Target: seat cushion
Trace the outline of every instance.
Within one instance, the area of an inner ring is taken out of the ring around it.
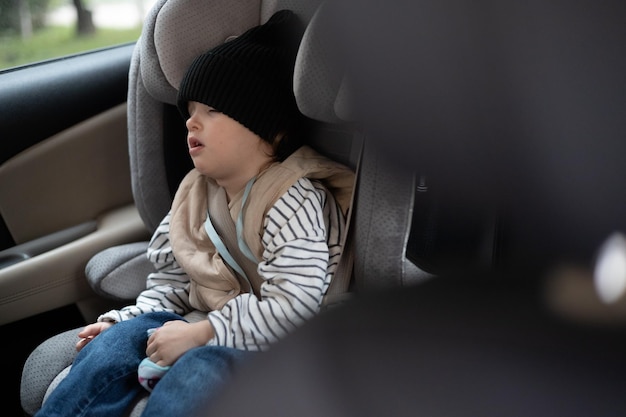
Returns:
[[[78,328],[63,332],[48,339],[39,345],[29,356],[24,364],[21,382],[20,392],[21,404],[24,411],[30,415],[34,415],[40,408],[49,386],[62,371],[71,365],[77,353],[75,346],[77,339],[77,334],[83,328]]]

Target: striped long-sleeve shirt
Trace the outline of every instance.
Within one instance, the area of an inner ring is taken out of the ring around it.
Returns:
[[[263,350],[305,322],[319,311],[323,297],[335,272],[341,252],[340,238],[344,228],[344,218],[332,195],[319,183],[302,177],[282,196],[266,214],[262,238],[263,258],[258,267],[258,271],[263,280],[259,298],[250,293],[243,293],[228,302],[219,310],[208,312],[207,317],[213,325],[215,336],[208,344],[232,347],[245,350]],[[170,311],[184,316],[193,310],[189,302],[189,292],[190,278],[178,264],[169,241],[170,214],[168,213],[153,235],[146,255],[158,271],[148,275],[146,289],[138,296],[136,304],[106,313],[99,320],[109,319],[121,321],[152,311]]]

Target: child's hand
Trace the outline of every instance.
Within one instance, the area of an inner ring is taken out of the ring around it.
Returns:
[[[205,345],[214,335],[212,326],[208,320],[203,320],[196,323],[190,323],[180,320],[167,322],[149,337],[147,345],[146,354],[151,361],[160,366],[171,366],[183,354],[192,348]]]
[[[78,337],[81,339],[77,342],[76,347],[77,351],[79,351],[88,343],[95,337],[103,331],[112,326],[114,324],[110,322],[98,322],[86,326],[82,331],[78,333]]]

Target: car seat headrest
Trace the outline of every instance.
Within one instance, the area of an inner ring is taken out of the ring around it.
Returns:
[[[276,11],[284,8],[292,10],[305,22],[309,20],[319,4],[316,0],[303,2],[294,0],[262,0],[239,2],[228,0],[158,0],[146,17],[142,34],[138,42],[141,78],[145,89],[156,100],[175,105],[178,87],[188,67],[197,56],[265,21]]]
[[[140,55],[141,76],[145,89],[157,100],[171,104],[176,104],[177,89],[187,68],[196,56],[259,23],[261,10],[260,1],[234,2],[230,0],[214,0],[210,2],[203,0],[158,0],[146,18],[144,28],[138,44]]]
[[[311,19],[304,34],[296,61],[294,73],[294,92],[299,109],[305,116],[322,122],[333,123],[352,120],[350,106],[348,82],[344,78],[344,66],[339,55],[335,53],[333,37],[329,34],[338,32],[328,30],[329,19],[326,17],[329,9],[326,4],[322,4]]]

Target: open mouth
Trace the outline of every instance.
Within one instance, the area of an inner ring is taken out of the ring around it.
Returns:
[[[203,145],[200,141],[194,138],[189,138],[188,141],[188,146],[190,150],[202,147]]]

